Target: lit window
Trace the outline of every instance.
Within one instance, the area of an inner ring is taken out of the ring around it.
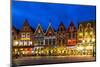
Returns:
[[[88,34],[88,32],[85,32],[85,36],[89,35]]]
[[[40,33],[40,29],[39,28],[38,33]]]
[[[79,27],[79,31],[83,31],[82,24],[80,24]]]
[[[29,45],[32,45],[32,41],[29,41]]]
[[[24,41],[24,46],[28,45],[27,44],[27,41]]]
[[[19,51],[17,50],[19,49],[15,49],[15,52]]]
[[[87,25],[87,28],[91,29],[89,28],[91,28],[91,24],[89,22]]]
[[[90,35],[93,35],[93,32],[91,30]]]
[[[25,33],[21,33],[21,38],[25,38]]]
[[[19,46],[23,46],[23,41],[19,41]]]
[[[46,45],[48,45],[48,39],[46,39],[45,42]]]
[[[14,41],[14,46],[17,46],[18,45],[18,41]]]
[[[21,52],[23,49],[24,48],[20,48]]]
[[[30,38],[30,33],[27,33],[26,36],[26,38]]]

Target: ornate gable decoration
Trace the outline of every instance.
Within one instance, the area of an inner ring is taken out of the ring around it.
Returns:
[[[24,22],[23,29],[22,27],[21,32],[32,32],[32,30],[28,22],[28,20],[25,20]]]
[[[51,36],[55,35],[55,33],[50,23],[48,27],[45,35],[47,36]]]
[[[38,24],[38,28],[37,26],[36,30],[34,34],[36,35],[39,34],[44,34],[44,33],[40,24]]]
[[[64,33],[62,32],[66,31],[66,29],[63,23],[61,22],[58,28],[58,33]]]
[[[67,32],[71,32],[72,30],[72,32],[77,31],[77,30],[72,20],[70,24],[68,27]]]

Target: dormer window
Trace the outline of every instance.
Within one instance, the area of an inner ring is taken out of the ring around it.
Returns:
[[[38,33],[40,33],[40,29],[39,28]]]
[[[51,31],[49,31],[49,37],[51,35]]]

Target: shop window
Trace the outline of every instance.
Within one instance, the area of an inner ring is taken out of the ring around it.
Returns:
[[[23,46],[23,41],[19,41],[19,46]]]
[[[14,41],[14,46],[17,46],[18,45],[18,41]]]
[[[32,45],[32,41],[29,41],[29,45]]]
[[[27,41],[24,41],[24,46],[28,45],[27,44]]]

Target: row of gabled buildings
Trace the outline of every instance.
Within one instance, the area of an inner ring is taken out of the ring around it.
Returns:
[[[12,27],[12,39],[13,51],[14,53],[20,51],[33,51],[36,47],[36,49],[40,48],[49,47],[59,47],[57,46],[69,47],[78,45],[82,45],[82,43],[87,43],[87,44],[91,43],[95,41],[95,32],[96,34],[95,30],[96,32],[95,27],[95,21],[82,22],[78,24],[78,28],[76,28],[76,27],[73,22],[74,21],[71,21],[67,29],[66,28],[63,23],[64,22],[61,22],[56,32],[55,30],[54,30],[51,23],[50,25],[49,23],[49,25],[46,31],[43,30],[41,25],[39,23],[36,29],[33,29],[29,24],[27,20],[25,20],[24,24],[22,29],[18,30],[14,27]]]

